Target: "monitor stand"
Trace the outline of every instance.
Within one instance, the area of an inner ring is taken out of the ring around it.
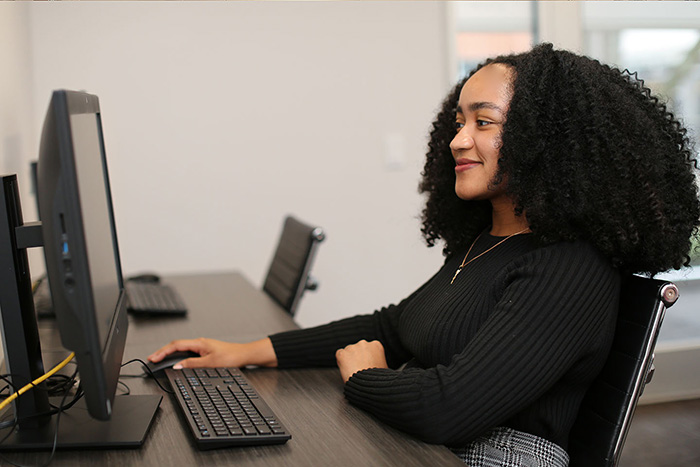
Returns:
[[[0,439],[7,437],[0,445],[1,451],[36,450],[52,450],[56,438],[56,449],[69,449],[86,448],[93,449],[136,448],[142,445],[162,399],[161,395],[127,395],[115,397],[111,418],[107,421],[96,420],[90,416],[82,399],[71,408],[61,414],[58,423],[58,437],[55,436],[56,420],[57,415],[53,416],[49,422],[38,428],[15,430],[8,436],[8,428],[0,431]],[[62,398],[50,398],[53,405],[59,405]]]

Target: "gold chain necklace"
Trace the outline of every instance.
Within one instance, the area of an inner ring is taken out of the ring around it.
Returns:
[[[530,230],[529,227],[510,235],[505,238],[485,251],[468,261],[467,259],[475,244],[483,233],[478,235],[470,247],[461,264],[455,273],[450,283],[453,284],[455,280],[458,275],[463,269],[465,267],[472,262],[495,248],[504,242],[512,237],[526,232]]]

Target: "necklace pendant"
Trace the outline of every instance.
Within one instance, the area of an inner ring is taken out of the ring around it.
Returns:
[[[461,268],[462,267],[458,268],[453,277],[450,283],[451,284],[453,284],[456,278],[461,271],[463,269]]]
[[[503,239],[485,251],[479,254],[467,262],[467,259],[474,246],[478,240],[481,236],[481,234],[478,235],[471,245],[461,264],[455,273],[450,283],[453,284],[456,278],[463,268],[482,256],[486,254],[498,246],[512,237],[526,232],[530,230],[529,227],[517,232],[512,234]]]

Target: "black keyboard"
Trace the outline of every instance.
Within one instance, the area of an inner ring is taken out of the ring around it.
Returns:
[[[168,285],[157,283],[130,281],[126,281],[125,287],[128,297],[128,310],[133,313],[138,314],[179,315],[186,315],[187,309],[182,299],[176,291]]]
[[[204,368],[202,369],[184,369],[180,370],[166,369],[165,373],[174,391],[178,403],[196,443],[199,449],[209,449],[222,447],[285,443],[291,436],[272,411],[237,368]]]

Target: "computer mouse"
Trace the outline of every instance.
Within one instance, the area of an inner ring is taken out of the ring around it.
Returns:
[[[149,369],[153,372],[156,377],[163,375],[165,369],[170,368],[177,363],[188,358],[198,357],[200,356],[198,353],[190,351],[178,351],[166,356],[162,361],[155,363],[147,360],[147,365]]]
[[[156,274],[152,273],[142,273],[137,275],[131,276],[126,279],[129,281],[137,282],[154,283],[160,283],[160,276]]]

